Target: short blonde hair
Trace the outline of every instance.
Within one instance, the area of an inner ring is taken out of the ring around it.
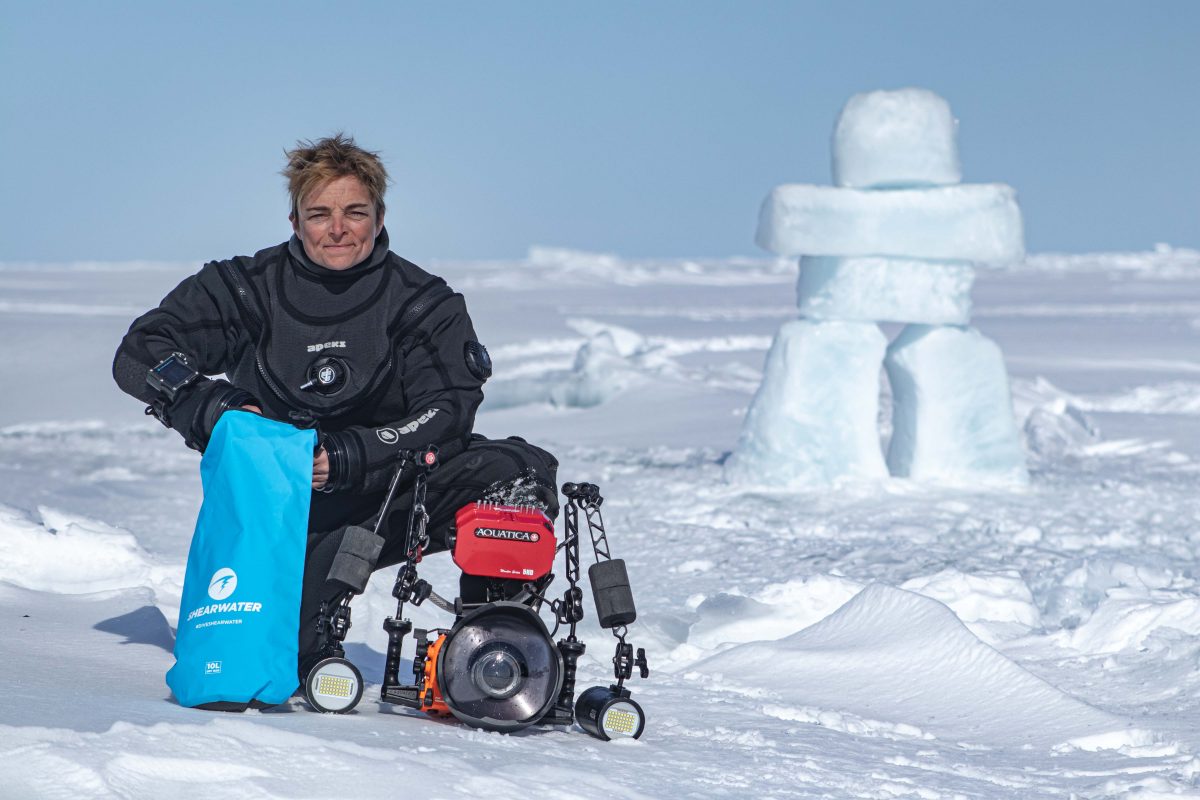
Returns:
[[[287,163],[281,174],[287,179],[291,203],[291,218],[297,219],[300,199],[317,187],[341,177],[353,176],[359,179],[374,202],[378,216],[382,216],[385,209],[384,196],[389,178],[378,153],[365,150],[357,145],[353,138],[340,133],[313,141],[299,140],[294,148],[285,152]]]

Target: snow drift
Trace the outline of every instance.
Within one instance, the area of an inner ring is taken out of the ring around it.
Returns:
[[[733,689],[762,689],[774,700],[801,706],[847,711],[859,717],[915,725],[940,739],[993,746],[1051,748],[1072,742],[1107,748],[1152,745],[1154,737],[1123,719],[1075,699],[1033,675],[976,638],[947,607],[926,597],[880,584],[872,584],[837,611],[812,626],[777,642],[744,644],[702,662],[694,668],[701,673],[722,674]]]

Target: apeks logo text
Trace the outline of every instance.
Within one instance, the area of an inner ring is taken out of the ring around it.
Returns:
[[[536,533],[523,531],[493,528],[479,528],[475,530],[474,535],[479,538],[497,539],[533,543],[540,541],[540,535]]]
[[[331,341],[307,346],[307,352],[320,352],[324,350],[337,348],[342,349],[346,349],[347,345],[345,340],[340,340],[338,341]]]
[[[412,421],[401,427],[396,429],[388,427],[380,428],[376,430],[377,437],[385,444],[394,444],[398,442],[401,435],[412,433],[435,416],[440,409],[435,408],[431,408]]]

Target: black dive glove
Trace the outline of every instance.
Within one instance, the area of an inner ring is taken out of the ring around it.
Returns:
[[[178,431],[183,437],[188,447],[203,452],[221,414],[228,410],[240,408],[246,405],[260,406],[259,401],[248,392],[235,386],[224,380],[201,380],[189,386],[168,404],[161,400],[152,404],[153,413],[166,425]]]

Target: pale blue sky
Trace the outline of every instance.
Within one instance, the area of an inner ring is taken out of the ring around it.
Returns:
[[[1030,250],[1090,251],[1200,244],[1200,2],[969,2],[427,2],[0,2],[0,137],[4,191],[0,193],[0,260],[207,259],[251,252],[288,236],[281,151],[296,140],[344,130],[385,156],[395,181],[388,198],[393,249],[414,259],[515,257],[535,243],[650,257],[760,255],[753,238],[759,202],[777,182],[829,182],[829,134],[842,103],[854,92],[919,84],[945,95],[959,119],[965,180],[1008,182],[1019,190]]]

